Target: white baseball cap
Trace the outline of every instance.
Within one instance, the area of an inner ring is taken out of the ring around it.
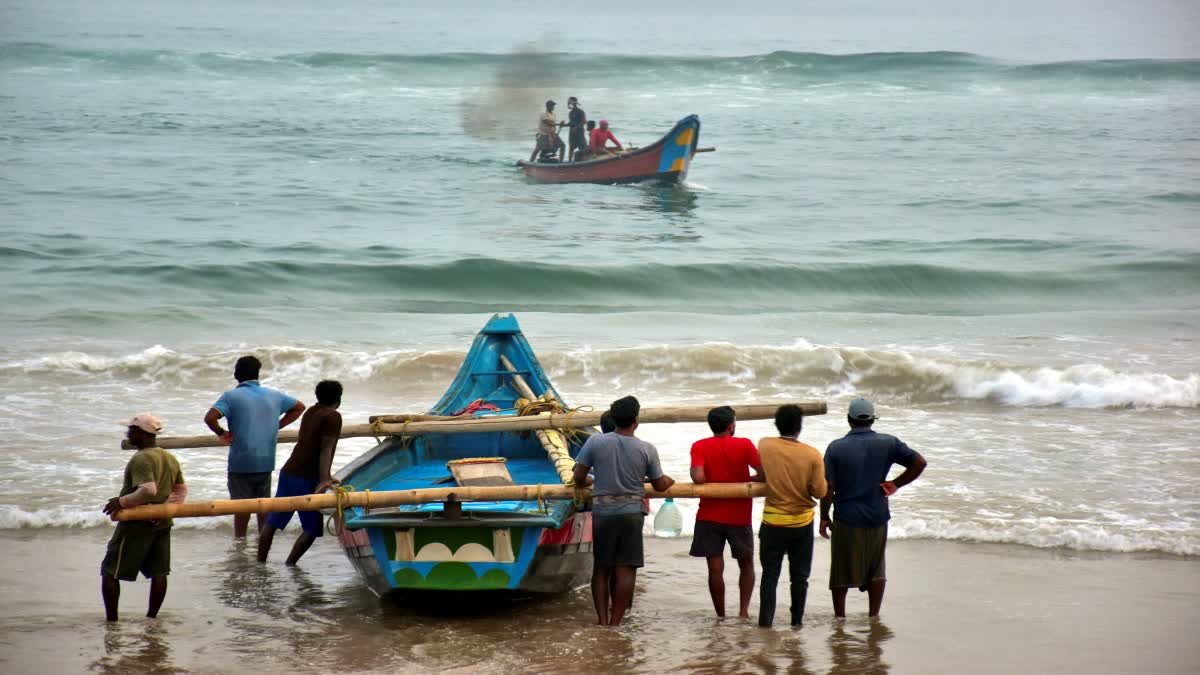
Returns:
[[[116,423],[126,427],[137,427],[148,433],[155,434],[159,433],[163,427],[161,420],[153,414],[147,413],[141,413],[128,420],[120,420]]]

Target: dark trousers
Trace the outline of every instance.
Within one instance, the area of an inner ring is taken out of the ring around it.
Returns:
[[[811,571],[813,550],[813,524],[791,528],[762,524],[759,530],[761,575],[759,626],[772,626],[776,607],[776,590],[780,575],[784,556],[788,557],[790,582],[791,606],[791,625],[801,625],[805,609],[809,576]]]

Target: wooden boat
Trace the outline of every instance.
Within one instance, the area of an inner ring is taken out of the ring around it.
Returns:
[[[407,590],[564,592],[582,585],[591,577],[591,513],[578,510],[572,499],[522,501],[427,503],[372,510],[360,506],[346,510],[339,542],[356,570],[375,594]],[[527,484],[562,485],[569,476],[571,460],[587,433],[572,437],[553,430],[533,432],[469,432],[388,438],[343,468],[338,477],[357,492],[474,485]],[[474,416],[516,415],[517,399],[546,396],[562,401],[548,380],[514,317],[494,315],[477,335],[454,381],[430,412],[435,415],[449,415],[464,408],[491,405],[499,410],[478,409]],[[558,468],[543,446],[559,442]]]
[[[551,183],[594,183],[611,184],[645,182],[676,183],[684,180],[696,151],[699,138],[700,120],[695,114],[681,120],[663,137],[652,145],[630,152],[578,162],[563,163],[518,161],[524,173],[537,181]]]

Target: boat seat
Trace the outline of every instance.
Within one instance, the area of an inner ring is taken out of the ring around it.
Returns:
[[[454,460],[447,463],[448,468],[459,486],[501,486],[514,484],[506,465],[506,459],[501,457],[491,458],[469,458]]]

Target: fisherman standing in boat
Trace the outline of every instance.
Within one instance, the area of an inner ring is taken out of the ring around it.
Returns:
[[[170,567],[170,537],[173,520],[166,519],[154,521],[135,520],[119,522],[108,545],[101,567],[103,600],[108,621],[117,621],[121,581],[135,581],[139,571],[151,581],[147,617],[155,618],[165,598]],[[156,438],[162,427],[161,421],[153,414],[143,413],[120,423],[127,427],[127,439],[138,450],[127,463],[120,495],[109,500],[103,508],[104,513],[113,517],[123,509],[145,504],[182,503],[187,496],[187,487],[177,459],[169,452],[157,446]]]
[[[310,495],[322,492],[338,482],[331,476],[331,467],[342,426],[342,418],[337,409],[340,405],[343,389],[339,381],[325,380],[317,384],[315,391],[317,404],[307,409],[302,416],[297,442],[288,460],[280,470],[275,498]],[[302,530],[285,562],[290,566],[295,565],[317,538],[323,536],[323,519],[320,511],[299,511],[299,519]],[[259,533],[257,561],[266,562],[275,532],[286,527],[295,512],[272,512],[267,518]]]
[[[580,107],[577,97],[571,96],[568,101],[569,114],[567,124],[568,128],[569,156],[572,162],[579,161],[579,155],[588,148],[588,139],[585,133],[585,125],[587,120],[585,111]]]
[[[535,148],[529,160],[532,163],[539,160],[544,153],[557,152],[559,163],[563,160],[565,147],[557,131],[565,124],[558,122],[554,112],[556,102],[548,99],[545,104],[545,112],[540,115],[537,134],[535,138]]]
[[[729,543],[731,555],[739,564],[739,618],[749,618],[748,609],[755,582],[754,559],[754,535],[752,527],[753,500],[749,498],[724,499],[700,498],[690,556],[705,558],[707,562],[709,591],[717,617],[725,617],[724,544]],[[762,482],[761,464],[757,450],[750,439],[735,436],[736,418],[734,408],[722,406],[708,411],[707,420],[713,435],[692,444],[690,473],[693,483],[744,483],[751,480]],[[750,468],[756,472],[751,479]]]
[[[298,419],[305,409],[304,404],[282,392],[261,386],[258,381],[262,363],[255,357],[247,354],[236,361],[234,373],[239,386],[223,393],[204,417],[205,424],[229,447],[227,483],[231,499],[269,498],[271,494],[271,474],[274,469],[278,431]],[[234,539],[245,538],[249,521],[249,514],[236,514],[234,518]],[[257,531],[264,523],[263,513],[256,515]],[[222,417],[228,418],[229,430],[222,429],[219,422]]]
[[[637,569],[644,565],[642,528],[647,510],[644,505],[644,482],[648,480],[656,491],[667,490],[675,481],[663,473],[656,447],[634,436],[641,404],[631,395],[613,402],[610,409],[616,428],[615,432],[590,435],[577,456],[573,474],[575,486],[587,485],[589,471],[594,472],[592,531],[594,565],[591,588],[599,625],[619,625],[632,601]]]
[[[846,597],[850,587],[868,592],[869,616],[878,616],[886,584],[885,555],[890,495],[920,476],[927,464],[923,456],[895,437],[874,432],[871,427],[876,419],[874,405],[860,397],[851,402],[848,411],[849,434],[829,444],[824,459],[828,490],[820,505],[819,535],[828,539],[832,528],[830,586],[835,617],[844,618]],[[886,480],[892,464],[904,465],[905,471],[893,480]],[[831,504],[834,508],[832,522],[829,515]]]

